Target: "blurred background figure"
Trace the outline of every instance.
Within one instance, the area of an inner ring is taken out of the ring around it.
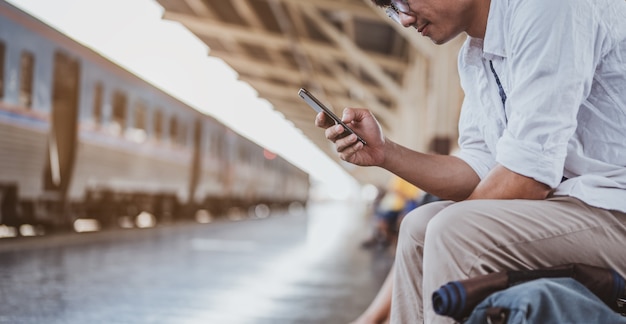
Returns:
[[[421,199],[424,194],[420,189],[409,183],[401,178],[393,176],[386,187],[379,190],[379,195],[375,200],[373,206],[373,228],[371,236],[360,244],[364,248],[385,248],[391,246],[395,246],[399,225],[399,221],[402,217],[407,212],[418,206]]]

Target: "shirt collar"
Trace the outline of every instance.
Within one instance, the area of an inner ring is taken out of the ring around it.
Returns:
[[[488,58],[492,56],[506,57],[504,25],[505,11],[505,5],[504,1],[496,0],[491,0],[490,8],[488,18],[483,46],[484,55]]]

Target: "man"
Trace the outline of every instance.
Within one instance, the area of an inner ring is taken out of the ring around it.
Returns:
[[[341,159],[358,165],[382,167],[446,201],[428,204],[409,214],[402,223],[394,267],[391,323],[447,322],[432,311],[430,295],[444,283],[495,271],[539,268],[569,263],[583,263],[613,269],[626,276],[626,256],[623,251],[626,240],[626,2],[622,0],[519,0],[500,1],[480,0],[374,0],[380,7],[391,7],[405,27],[413,29],[440,45],[463,33],[469,35],[459,54],[459,73],[465,96],[459,123],[459,153],[455,156],[431,155],[410,150],[385,138],[375,118],[367,109],[344,109],[343,120],[368,143],[364,145],[353,135],[344,136],[342,126],[334,126],[322,113],[316,117],[316,125],[326,129],[325,136],[334,143]]]

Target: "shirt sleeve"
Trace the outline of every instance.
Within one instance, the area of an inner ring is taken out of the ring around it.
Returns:
[[[599,24],[594,19],[593,7],[576,0],[574,5],[568,0],[529,0],[511,2],[505,32],[510,80],[508,98],[506,103],[509,114],[508,125],[497,145],[496,161],[510,170],[532,178],[553,188],[559,184],[562,177],[568,142],[574,133],[577,125],[576,119],[579,107],[590,91],[598,53],[594,53],[595,31]],[[580,14],[587,6],[590,11]]]
[[[475,98],[478,94],[479,90],[475,88],[475,82],[476,74],[466,71],[466,69],[471,69],[471,59],[472,55],[469,54],[471,40],[469,36],[459,53],[458,62],[460,81],[465,94],[460,114],[458,126],[459,136],[458,142],[459,146],[459,150],[455,155],[469,165],[476,173],[480,179],[484,178],[495,164],[495,159],[485,140],[482,128],[485,127],[483,117],[475,105],[479,102]]]
[[[468,164],[476,173],[480,179],[485,178],[490,170],[494,167],[495,163],[494,158],[485,141],[480,128],[481,124],[479,119],[468,106],[468,100],[464,100],[459,121],[459,138],[458,143],[460,149],[456,156]]]

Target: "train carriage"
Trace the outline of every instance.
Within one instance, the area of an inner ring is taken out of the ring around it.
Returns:
[[[65,228],[78,218],[96,218],[103,226],[115,226],[123,219],[131,219],[141,212],[149,212],[159,222],[166,222],[178,217],[187,217],[199,210],[207,210],[215,214],[222,214],[233,208],[245,210],[259,204],[287,206],[292,201],[306,202],[309,184],[308,175],[281,158],[268,153],[263,148],[229,129],[213,118],[199,112],[9,4],[0,1],[0,201],[0,224],[16,225],[36,223],[55,228]]]

